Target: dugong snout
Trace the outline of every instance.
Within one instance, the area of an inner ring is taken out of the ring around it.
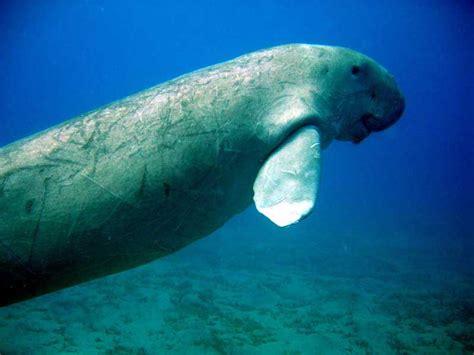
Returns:
[[[370,90],[368,99],[368,103],[362,104],[363,109],[358,119],[353,124],[348,127],[346,133],[344,129],[338,138],[342,140],[350,140],[355,143],[359,143],[367,137],[373,132],[379,132],[388,128],[398,121],[403,114],[405,109],[405,98],[392,76],[385,77],[379,76],[380,83]],[[360,101],[364,103],[364,99]]]
[[[397,122],[402,115],[405,109],[405,100],[403,96],[399,90],[397,94],[392,101],[392,110],[386,116],[380,117],[376,116],[371,113],[367,113],[363,114],[360,120],[369,133],[382,131],[391,126],[396,122]]]

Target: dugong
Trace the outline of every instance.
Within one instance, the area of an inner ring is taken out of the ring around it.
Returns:
[[[398,120],[404,110],[404,99],[393,77],[380,65],[368,57],[349,49],[305,44],[291,44],[258,51],[187,74],[75,118],[0,149],[0,305],[3,306],[143,264],[174,252],[216,230],[234,215],[242,211],[254,201],[258,210],[279,226],[287,226],[299,221],[311,212],[317,195],[321,151],[334,140],[360,142],[371,133],[385,129]]]

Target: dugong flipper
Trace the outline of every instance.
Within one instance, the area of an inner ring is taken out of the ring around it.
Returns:
[[[251,204],[253,196],[260,211],[282,227],[297,222],[310,212],[314,204],[318,185],[320,153],[333,139],[360,141],[371,133],[388,127],[400,117],[404,108],[404,100],[392,76],[382,67],[362,54],[343,48],[306,45],[287,45],[256,52],[188,74],[76,118],[0,149],[0,305],[6,305],[102,276],[137,266],[173,252],[209,234]]]

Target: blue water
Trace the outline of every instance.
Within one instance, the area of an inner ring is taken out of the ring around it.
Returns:
[[[230,59],[247,52],[276,45],[296,42],[346,46],[370,55],[394,74],[406,97],[407,109],[399,123],[357,145],[335,141],[323,154],[323,175],[317,209],[310,217],[292,228],[278,229],[251,207],[212,235],[171,256],[159,260],[147,266],[5,308],[0,309],[0,353],[139,353],[311,354],[346,353],[470,353],[474,352],[474,249],[472,217],[474,213],[474,143],[474,68],[474,5],[469,1],[333,1],[185,1],[177,2],[85,1],[3,1],[0,5],[0,147],[102,105],[196,69]]]

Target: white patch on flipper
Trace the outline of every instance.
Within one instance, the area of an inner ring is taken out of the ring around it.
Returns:
[[[278,226],[284,227],[298,222],[311,212],[316,201],[320,174],[320,135],[315,126],[308,126],[300,129],[280,145],[269,157],[261,168],[254,183],[254,200],[258,211],[267,217]]]
[[[284,227],[298,222],[304,216],[308,215],[311,211],[314,205],[314,201],[306,200],[308,201],[295,201],[291,202],[283,201],[281,203],[268,207],[257,207],[260,213],[261,213],[270,219],[274,223],[280,227]]]

